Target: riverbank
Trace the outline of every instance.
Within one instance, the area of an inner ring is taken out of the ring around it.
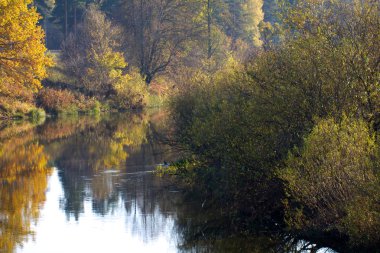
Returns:
[[[344,252],[377,252],[380,247],[380,158],[379,124],[380,120],[379,64],[379,36],[378,2],[366,1],[350,5],[337,1],[328,6],[321,2],[303,1],[289,6],[282,18],[284,39],[251,57],[245,64],[223,69],[211,76],[192,79],[171,101],[173,143],[189,154],[188,159],[167,167],[167,173],[173,174],[207,207],[221,211],[239,232],[254,233],[256,229],[266,231],[278,230],[298,237],[340,245]],[[365,34],[365,38],[356,34]]]
[[[149,109],[166,107],[168,98],[170,93],[166,88],[154,82],[141,96],[137,104],[130,104],[128,96],[121,98],[116,96],[112,96],[105,98],[87,95],[79,89],[75,87],[74,83],[64,73],[62,68],[57,65],[48,69],[48,77],[42,82],[44,87],[27,100],[16,97],[8,96],[0,96],[0,120],[39,120],[47,117],[86,115],[94,115],[102,113],[111,113]]]

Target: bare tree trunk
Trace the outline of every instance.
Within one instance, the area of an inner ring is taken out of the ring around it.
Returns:
[[[74,11],[74,35],[76,39],[77,36],[77,2],[75,2]]]
[[[68,5],[67,1],[69,0],[65,0],[64,2],[65,16],[65,39],[67,39],[68,35]]]
[[[207,0],[207,27],[208,45],[207,55],[208,59],[210,59],[212,55],[212,48],[211,31],[212,20],[211,13],[211,0]]]
[[[48,40],[48,32],[47,19],[45,16],[43,20],[43,24],[45,35],[45,45],[47,48]]]

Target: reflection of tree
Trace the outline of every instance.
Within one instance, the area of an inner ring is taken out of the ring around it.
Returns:
[[[32,129],[36,127],[36,124],[34,124],[30,122],[10,122],[6,121],[8,122],[0,122],[0,142],[2,142],[10,138],[19,136],[23,134],[33,134],[33,133]]]
[[[37,220],[39,214],[39,210],[45,199],[45,191],[47,187],[47,179],[50,171],[47,167],[48,158],[44,151],[44,147],[37,143],[29,143],[30,134],[26,134],[24,139],[20,137],[4,142],[0,146],[0,242],[0,252],[12,252],[17,244],[21,244],[31,232],[30,227],[31,221]]]
[[[288,234],[280,233],[277,231],[270,231],[262,227],[257,228],[256,235],[251,231],[246,234],[242,231],[237,231],[230,217],[227,217],[217,210],[210,208],[203,209],[202,204],[198,201],[194,202],[186,198],[186,201],[177,205],[176,233],[181,236],[178,241],[180,252],[221,253],[247,252],[258,253],[290,253],[311,253],[316,252],[323,247],[317,243],[306,241]],[[326,253],[335,251],[324,248]]]
[[[105,214],[117,199],[115,195],[115,178],[111,175],[103,172],[109,170],[119,170],[125,168],[125,162],[128,156],[126,149],[127,146],[137,150],[142,143],[146,142],[146,134],[148,127],[148,122],[144,116],[138,115],[118,115],[118,117],[105,118],[95,125],[89,128],[71,135],[56,142],[51,144],[55,151],[60,150],[58,155],[55,159],[55,163],[60,170],[59,173],[63,186],[65,196],[61,203],[63,207],[68,215],[73,214],[77,220],[84,207],[84,199],[86,194],[90,194],[93,199],[93,207],[101,214]]]
[[[128,227],[131,227],[132,233],[142,238],[144,242],[148,242],[164,231],[171,226],[174,221],[175,205],[177,201],[178,194],[168,191],[168,184],[156,176],[150,173],[142,173],[140,174],[136,174],[128,175],[123,179],[123,183],[121,187],[121,195],[124,202],[124,206],[127,212],[127,221]]]
[[[54,141],[71,136],[88,128],[96,126],[99,122],[99,117],[89,116],[83,116],[79,118],[75,117],[66,117],[48,121],[42,126],[38,128],[38,132],[40,136],[41,141],[47,142]]]

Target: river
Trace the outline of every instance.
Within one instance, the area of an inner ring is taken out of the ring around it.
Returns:
[[[0,123],[0,253],[14,253],[121,252],[253,252],[261,253],[272,252],[335,252],[326,248],[321,248],[307,242],[294,240],[289,237],[260,236],[247,238],[238,236],[207,236],[204,227],[210,217],[199,202],[186,198],[170,179],[157,176],[153,172],[156,165],[176,160],[181,156],[162,140],[166,133],[166,113],[161,111],[136,114],[119,114],[115,115],[70,117],[55,119],[47,119],[44,123],[16,122]]]

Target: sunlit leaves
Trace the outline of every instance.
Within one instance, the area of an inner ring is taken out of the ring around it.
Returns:
[[[41,28],[37,24],[40,17],[33,6],[31,8],[32,0],[2,0],[0,4],[0,93],[4,95],[10,95],[15,96],[22,94],[22,92],[34,92],[41,88],[41,81],[46,75],[45,67],[52,64],[50,58],[45,55],[46,49],[44,45],[44,34]]]

